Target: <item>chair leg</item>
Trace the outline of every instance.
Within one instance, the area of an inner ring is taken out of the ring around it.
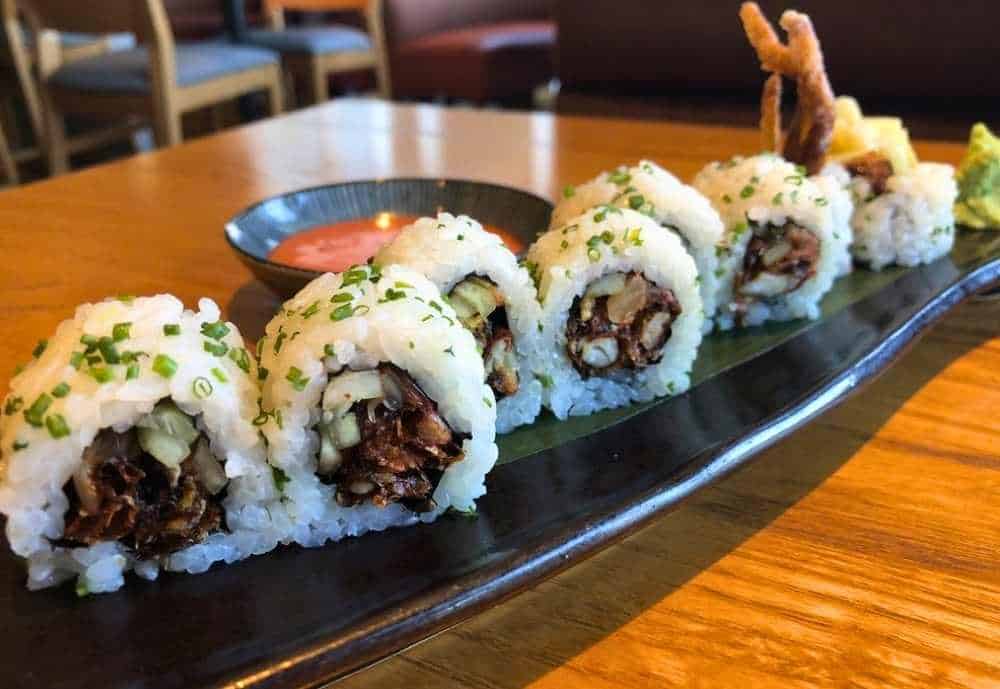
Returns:
[[[317,61],[313,60],[310,66],[310,70],[312,104],[318,104],[326,102],[329,98],[329,75],[320,65]]]
[[[269,83],[267,89],[270,111],[271,115],[274,116],[281,114],[284,110],[284,91],[282,87],[282,71],[277,71]]]
[[[64,174],[70,170],[69,152],[63,114],[57,109],[51,99],[43,96],[43,109],[45,124],[44,130],[45,136],[44,146],[50,175],[55,176]]]
[[[157,146],[161,148],[173,146],[182,142],[182,132],[181,113],[173,110],[163,109],[154,116],[154,130]]]
[[[5,133],[2,124],[0,124],[0,165],[8,182],[15,185],[19,183],[18,171]]]

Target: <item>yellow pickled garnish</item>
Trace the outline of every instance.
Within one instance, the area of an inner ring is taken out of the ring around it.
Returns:
[[[959,195],[954,208],[956,220],[959,224],[978,229],[1000,229],[1000,139],[991,133],[984,123],[976,123],[970,133],[969,148],[962,160],[956,174],[959,191]]]
[[[911,145],[908,132],[899,118],[885,117],[867,117],[863,115],[859,105],[853,97],[837,97],[835,104],[835,124],[829,154],[830,158],[842,162],[846,162],[872,151],[877,151],[886,157],[892,164],[894,173],[899,174],[910,170],[917,164],[917,157]]]

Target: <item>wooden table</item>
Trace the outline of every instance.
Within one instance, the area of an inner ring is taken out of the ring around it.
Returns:
[[[1000,302],[966,304],[945,319],[874,385],[761,456],[757,462],[621,544],[458,627],[343,682],[343,686],[607,687],[618,686],[870,687],[1000,686],[1000,359]],[[452,176],[503,182],[553,197],[562,186],[639,156],[651,157],[686,179],[707,161],[760,149],[756,132],[734,129],[387,105],[363,101],[344,101],[0,194],[0,300],[6,337],[0,338],[0,384],[5,388],[10,370],[78,304],[112,294],[171,291],[191,305],[202,295],[216,299],[253,339],[279,302],[238,263],[221,238],[223,221],[259,198],[322,182],[396,175]],[[957,162],[961,146],[929,143],[917,146],[923,158]]]

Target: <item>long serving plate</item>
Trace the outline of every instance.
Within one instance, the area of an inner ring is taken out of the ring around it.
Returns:
[[[840,401],[885,369],[916,337],[964,298],[1000,280],[1000,234],[959,231],[953,254],[927,266],[874,273],[860,270],[840,281],[824,301],[823,318],[710,336],[701,348],[690,392],[672,399],[560,423],[546,419],[501,439],[501,465],[491,475],[476,518],[447,517],[436,523],[375,534],[316,549],[289,548],[197,576],[163,575],[155,584],[133,580],[119,593],[76,600],[70,587],[27,594],[21,565],[4,546],[0,564],[0,687],[124,686],[162,689],[186,687],[309,687],[351,672],[460,621],[607,546],[748,461],[752,456]]]

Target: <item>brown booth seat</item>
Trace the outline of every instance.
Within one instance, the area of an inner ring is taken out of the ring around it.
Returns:
[[[397,97],[416,98],[441,95],[478,102],[497,100],[528,94],[536,85],[546,82],[553,72],[553,53],[556,37],[556,27],[551,21],[537,20],[533,21],[511,21],[461,28],[420,37],[401,44],[394,51],[392,78],[393,95]]]

